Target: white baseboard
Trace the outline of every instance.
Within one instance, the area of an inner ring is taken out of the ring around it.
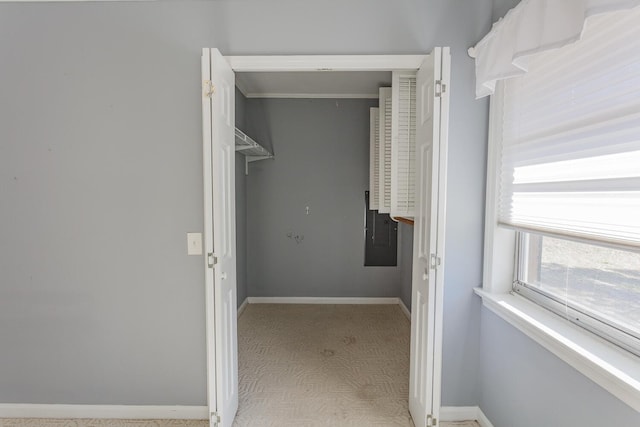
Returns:
[[[245,299],[237,310],[237,315],[239,318],[244,311],[249,303],[249,298],[245,298]]]
[[[493,427],[493,425],[480,408],[478,406],[478,411],[477,420],[480,426],[481,427]]]
[[[249,304],[399,304],[399,298],[395,297],[313,297],[249,297],[248,300]]]
[[[440,407],[440,417],[441,421],[468,421],[477,419],[478,407],[476,406],[471,406],[459,407]]]
[[[110,419],[185,419],[206,420],[208,416],[208,406],[166,406],[144,405],[140,406],[126,405],[73,405],[51,404],[0,404],[0,418],[62,418],[66,419],[75,418]]]
[[[401,309],[407,318],[411,321],[411,313],[410,311],[401,299],[397,299],[399,300],[398,303]]]
[[[493,425],[478,406],[466,406],[464,407],[441,407],[440,414],[441,421],[447,422],[448,421],[468,421],[473,420],[477,421],[480,427],[493,427]]]
[[[73,405],[51,404],[0,404],[0,418],[43,418],[66,419],[82,418],[97,419],[183,419],[206,420],[208,411],[207,406],[161,406],[145,405],[141,406],[125,405]],[[477,420],[481,427],[494,427],[478,406],[469,407],[442,407],[440,413],[441,421],[460,421]]]

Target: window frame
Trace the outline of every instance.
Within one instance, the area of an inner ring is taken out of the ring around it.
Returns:
[[[570,302],[566,304],[559,298],[525,281],[527,266],[530,260],[529,244],[531,236],[547,237],[540,234],[525,232],[516,232],[516,278],[512,285],[513,292],[538,304],[567,320],[640,357],[640,339],[631,331],[625,331],[623,326],[617,326],[600,313],[585,307]],[[597,244],[581,241],[578,243],[598,246]],[[560,239],[561,237],[553,236]]]
[[[640,412],[640,357],[555,314],[539,305],[513,292],[513,284],[517,277],[516,263],[518,247],[516,231],[498,225],[499,154],[502,142],[501,121],[503,114],[504,82],[497,82],[495,94],[490,97],[489,132],[488,140],[484,254],[482,287],[474,289],[482,299],[484,307],[494,313],[593,381],[636,410]]]

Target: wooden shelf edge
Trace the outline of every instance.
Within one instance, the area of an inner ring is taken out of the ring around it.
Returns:
[[[401,222],[410,225],[414,226],[414,220],[402,217],[392,217],[392,219],[398,222]]]

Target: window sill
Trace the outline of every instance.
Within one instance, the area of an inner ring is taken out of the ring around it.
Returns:
[[[602,387],[636,410],[640,412],[640,361],[638,357],[567,321],[534,303],[516,295],[491,293],[479,288],[475,288],[475,293],[482,297],[484,306],[515,327]]]

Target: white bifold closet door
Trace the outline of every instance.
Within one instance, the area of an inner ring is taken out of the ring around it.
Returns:
[[[378,210],[379,206],[379,197],[380,193],[379,186],[380,140],[379,115],[379,108],[370,108],[370,175],[369,173],[370,181],[369,210]]]
[[[438,426],[441,399],[442,318],[443,314],[443,282],[444,263],[441,258],[444,250],[446,175],[449,93],[450,53],[448,48],[435,48],[422,64],[416,75],[416,131],[415,138],[416,178],[412,288],[409,409],[416,426]]]
[[[379,162],[379,199],[378,212],[390,214],[391,210],[391,162],[392,150],[391,146],[392,122],[392,88],[379,88],[379,139],[380,143]]]
[[[207,383],[210,426],[231,427],[238,407],[237,329],[235,191],[235,74],[225,59],[217,49],[204,49],[202,57],[203,108],[204,197],[205,205],[204,244],[206,253],[205,262],[206,331],[207,351]]]
[[[401,72],[395,71],[392,77],[392,109],[391,114],[392,118],[391,153],[391,196],[390,215],[395,218],[400,217],[413,218],[415,213],[416,165],[416,72]]]

